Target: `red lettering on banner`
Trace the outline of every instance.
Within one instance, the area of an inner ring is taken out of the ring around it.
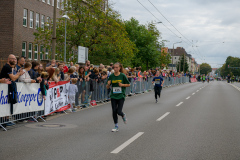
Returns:
[[[57,90],[57,97],[60,97],[60,92],[58,87]]]

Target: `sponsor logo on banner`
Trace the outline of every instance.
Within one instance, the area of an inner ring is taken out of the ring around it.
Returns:
[[[40,88],[40,84],[36,83],[17,83],[17,95],[18,103],[14,104],[13,107],[13,114],[19,114],[28,112],[32,112],[37,111],[44,110],[43,99]],[[0,109],[0,117],[9,116],[10,114],[10,105],[8,102],[8,85],[6,84],[0,84]]]
[[[57,111],[62,111],[70,108],[70,105],[68,101],[68,87],[69,89],[70,82],[62,81],[57,83],[53,82],[50,85],[49,91],[48,89],[45,103],[45,115],[47,115]]]

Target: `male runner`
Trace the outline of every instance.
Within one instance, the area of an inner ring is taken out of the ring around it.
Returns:
[[[160,99],[160,96],[163,84],[164,84],[164,80],[163,79],[160,75],[160,72],[158,71],[157,70],[156,75],[153,79],[152,83],[156,83],[155,84],[154,88],[155,94],[156,103],[158,103],[158,101],[157,97],[158,95]]]

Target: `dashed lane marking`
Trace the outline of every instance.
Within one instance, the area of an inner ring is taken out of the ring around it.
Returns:
[[[180,102],[180,103],[176,105],[178,107],[184,103],[182,102]]]
[[[165,114],[156,120],[157,121],[159,122],[160,121],[170,114],[170,112],[166,112]]]
[[[123,150],[125,148],[137,139],[144,134],[144,132],[140,132],[138,133],[127,141],[111,152],[111,153],[116,154]]]
[[[190,96],[186,98],[187,100],[190,99]]]

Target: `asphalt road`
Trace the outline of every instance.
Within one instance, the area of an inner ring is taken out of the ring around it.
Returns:
[[[119,119],[119,123],[120,131],[112,134],[111,130],[114,126],[111,114],[111,106],[108,104],[70,114],[52,117],[46,122],[28,124],[21,124],[9,129],[7,132],[0,131],[0,160],[43,160],[112,160],[240,160],[240,154],[240,85],[236,83],[232,85],[222,82],[214,82],[208,83],[194,83],[181,85],[169,88],[163,89],[160,101],[156,105],[153,92],[132,97],[125,100],[124,112],[127,113],[128,120],[128,124],[123,124],[122,119]],[[58,124],[63,125],[58,128]]]

